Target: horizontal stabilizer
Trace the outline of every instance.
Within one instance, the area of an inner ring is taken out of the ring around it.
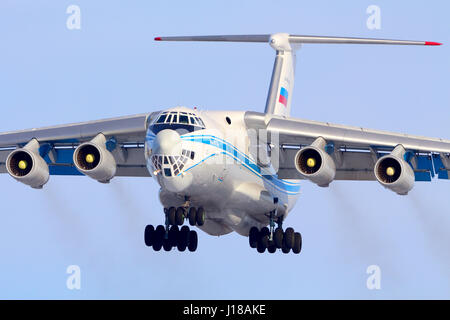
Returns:
[[[305,35],[289,35],[288,38],[290,43],[305,43],[328,44],[379,44],[402,45],[441,45],[441,43],[428,41],[399,40],[366,38],[344,37],[315,36]],[[271,39],[271,34],[263,34],[259,35],[223,35],[201,36],[180,36],[158,37],[155,38],[156,41],[205,41],[228,42],[267,42]]]
[[[266,101],[265,113],[288,117],[290,114],[295,75],[296,51],[300,48],[302,44],[357,44],[400,45],[441,45],[440,43],[428,41],[395,40],[366,38],[344,37],[317,36],[305,35],[291,35],[287,33],[276,33],[272,34],[246,35],[217,35],[195,36],[179,36],[159,37],[153,38],[157,41],[194,41],[217,42],[236,42],[265,43],[270,45],[276,51],[276,55],[269,90]]]

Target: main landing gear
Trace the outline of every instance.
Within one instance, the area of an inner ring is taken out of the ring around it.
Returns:
[[[196,251],[198,243],[197,231],[192,230],[187,226],[183,226],[185,219],[188,219],[190,226],[202,226],[205,222],[205,211],[202,207],[198,208],[190,207],[191,208],[181,207],[164,208],[165,218],[165,226],[159,224],[155,229],[153,225],[147,225],[144,232],[144,239],[147,246],[152,247],[156,251],[160,251],[162,247],[166,251],[170,251],[176,247],[179,251],[183,252],[187,249],[191,252]]]
[[[260,230],[256,227],[251,227],[249,234],[249,243],[251,248],[256,248],[259,253],[264,253],[266,250],[270,253],[275,253],[277,249],[281,249],[283,253],[287,254],[292,250],[293,253],[298,254],[301,252],[302,244],[302,238],[300,233],[294,231],[294,229],[289,227],[283,232],[281,217],[277,221],[278,227],[275,228],[274,212],[270,213],[270,228],[264,227]]]

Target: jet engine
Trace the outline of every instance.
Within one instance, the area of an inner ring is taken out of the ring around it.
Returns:
[[[73,157],[74,164],[79,171],[88,176],[102,183],[108,183],[115,175],[117,167],[116,162],[111,152],[106,149],[106,139],[103,134],[99,134],[93,139],[78,146],[74,152]]]
[[[49,181],[49,169],[47,163],[39,154],[39,143],[36,139],[32,139],[25,147],[16,149],[9,154],[6,161],[7,172],[16,180],[37,189],[41,188]]]
[[[295,166],[299,173],[305,178],[322,187],[326,187],[334,180],[336,172],[336,168],[334,160],[331,157],[325,150],[326,142],[323,138],[319,137],[309,146],[298,151],[295,157]]]
[[[376,163],[374,169],[374,173],[379,183],[385,187],[395,192],[400,195],[405,195],[413,188],[415,180],[414,172],[412,168],[403,158],[405,150],[400,144],[391,153],[380,158]]]

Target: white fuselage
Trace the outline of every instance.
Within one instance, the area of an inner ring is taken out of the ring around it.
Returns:
[[[201,111],[178,107],[164,111],[167,115],[178,113],[179,118],[185,114],[194,121],[194,117],[200,118],[203,126],[195,127],[195,130],[189,132],[180,127],[179,123],[167,122],[159,126],[150,124],[148,129],[145,148],[147,167],[150,173],[161,186],[160,199],[165,208],[183,206],[188,199],[190,206],[205,208],[207,220],[201,229],[212,235],[221,235],[234,231],[246,236],[252,226],[262,227],[269,223],[268,214],[276,209],[277,216],[286,216],[295,203],[299,195],[300,187],[298,180],[284,180],[278,179],[271,164],[263,166],[256,161],[257,142],[247,130],[244,120],[244,112]]]

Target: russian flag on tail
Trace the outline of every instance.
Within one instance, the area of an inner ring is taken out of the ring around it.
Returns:
[[[286,107],[287,106],[288,92],[284,87],[281,87],[279,99],[279,102],[283,104]]]

